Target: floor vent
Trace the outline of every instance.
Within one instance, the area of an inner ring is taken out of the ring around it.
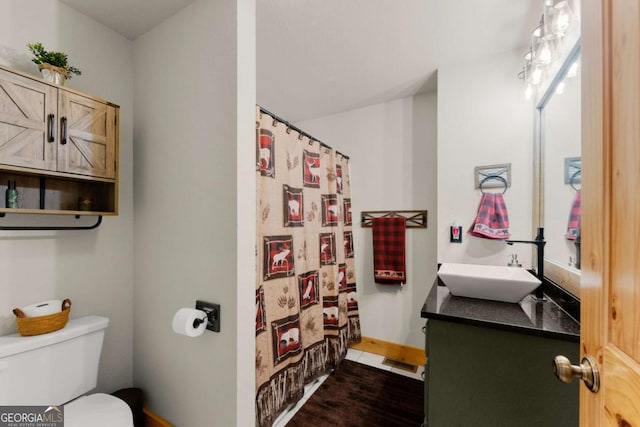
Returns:
[[[415,373],[417,372],[418,367],[414,365],[413,365],[400,361],[385,358],[382,362],[383,365],[385,365],[400,369],[408,372]]]

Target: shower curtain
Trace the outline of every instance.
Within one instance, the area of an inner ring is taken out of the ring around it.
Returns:
[[[349,158],[290,128],[257,108],[256,137],[257,218],[256,287],[256,426],[270,426],[280,412],[303,396],[304,386],[344,360],[349,342],[361,341],[355,275],[349,171]]]

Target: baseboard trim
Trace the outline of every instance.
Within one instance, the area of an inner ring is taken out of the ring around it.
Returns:
[[[143,407],[143,411],[145,420],[145,427],[174,427],[173,425],[161,417],[150,410],[146,407]]]
[[[369,337],[363,337],[360,343],[351,344],[350,347],[356,350],[360,350],[371,353],[381,355],[387,358],[417,366],[423,366],[426,362],[425,349],[390,342]]]

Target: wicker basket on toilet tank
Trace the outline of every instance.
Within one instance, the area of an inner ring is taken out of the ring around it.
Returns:
[[[71,304],[71,299],[64,299],[62,302],[61,311],[51,314],[34,317],[27,317],[21,309],[16,308],[12,311],[16,316],[16,322],[18,333],[23,336],[31,336],[43,334],[55,331],[63,328],[67,323],[69,316]]]

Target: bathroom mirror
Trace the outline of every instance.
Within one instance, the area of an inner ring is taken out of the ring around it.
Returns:
[[[538,203],[538,223],[545,228],[545,276],[579,298],[580,262],[580,238],[579,234],[581,173],[581,112],[580,45],[579,39],[571,50],[553,78],[548,88],[538,102],[536,112],[536,136],[539,156]]]

